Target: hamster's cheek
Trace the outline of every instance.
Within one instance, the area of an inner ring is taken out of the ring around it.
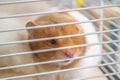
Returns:
[[[81,55],[81,51],[78,49],[77,48],[75,55],[75,57],[77,57]]]
[[[36,54],[37,58],[41,61],[45,61],[56,60],[56,56],[54,54],[56,53],[52,52],[44,52],[42,53],[38,53]]]

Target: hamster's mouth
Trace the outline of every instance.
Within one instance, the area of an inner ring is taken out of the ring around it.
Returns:
[[[71,64],[73,61],[74,60],[68,60],[61,62],[65,65]]]
[[[62,61],[65,62],[70,62],[72,60],[65,60],[67,61]]]
[[[59,67],[60,66],[65,66],[70,64],[75,60],[64,60],[66,61],[58,62]]]

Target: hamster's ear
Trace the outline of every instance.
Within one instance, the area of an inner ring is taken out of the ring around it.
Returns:
[[[26,27],[28,27],[37,26],[32,22],[28,22],[26,25]]]
[[[30,27],[37,26],[32,22],[28,22],[26,25],[26,27]],[[34,33],[34,29],[27,29],[27,30],[29,34],[33,34]]]

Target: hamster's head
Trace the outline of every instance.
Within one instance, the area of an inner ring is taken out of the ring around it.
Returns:
[[[74,24],[70,24],[72,25],[56,26],[56,27],[54,26],[45,28],[41,28],[33,29],[28,30],[29,34],[29,39],[38,39],[43,38],[56,37],[61,36],[72,35],[81,33],[82,35],[83,31],[81,27],[81,29],[78,29],[78,26],[80,25]],[[79,36],[75,37],[63,38],[47,40],[42,41],[32,42],[30,44],[31,48],[33,51],[36,50],[50,49],[64,47],[70,46],[81,45],[86,43],[85,40],[84,36]],[[77,57],[83,55],[85,53],[85,49],[87,48],[83,47],[80,47],[78,48],[71,48],[59,50],[53,51],[43,52],[34,54],[36,57],[38,61],[47,61],[61,59],[65,59]],[[66,23],[71,22],[75,22],[76,20],[68,14],[66,13],[54,13],[56,14],[51,14],[45,15],[37,19],[35,20],[37,21],[32,22],[28,22],[26,26],[28,27],[32,26],[36,27],[34,26],[40,26],[54,24]],[[75,60],[69,60],[65,61],[56,63],[53,64],[64,66],[65,65],[67,65],[73,62]]]

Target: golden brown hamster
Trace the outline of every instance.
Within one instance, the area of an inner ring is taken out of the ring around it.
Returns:
[[[54,60],[61,59],[73,58],[81,56],[86,56],[81,59],[77,60],[69,60],[55,63],[49,64],[40,65],[36,66],[39,72],[46,72],[59,70],[59,73],[50,74],[46,75],[45,74],[40,76],[39,77],[40,80],[78,80],[87,76],[85,75],[92,71],[90,67],[89,70],[87,67],[89,67],[95,66],[99,64],[102,58],[101,56],[96,56],[97,55],[101,55],[102,51],[101,45],[90,45],[92,46],[80,47],[81,48],[68,49],[53,51],[49,52],[39,53],[33,54],[33,59],[34,57],[35,62],[41,62]],[[81,24],[77,24],[60,26],[54,27],[34,29],[32,30],[28,30],[29,34],[29,39],[47,38],[50,37],[60,36],[78,34],[83,34],[83,33],[87,34],[94,33],[96,32],[95,27],[92,23],[85,23]],[[36,50],[40,50],[52,48],[57,48],[66,46],[70,46],[86,44],[93,44],[98,43],[100,42],[99,38],[97,34],[93,34],[89,35],[81,36],[69,38],[55,39],[45,41],[41,41],[35,42],[30,43],[30,46],[33,51]],[[28,27],[31,26],[40,26],[52,24],[56,24],[72,22],[84,22],[89,20],[82,14],[76,11],[73,11],[69,12],[57,13],[51,14],[47,14],[42,16],[38,18],[34,21],[32,22],[28,22],[26,26]],[[61,70],[66,69],[70,69],[72,68],[77,68],[77,70],[74,70],[62,72]],[[56,8],[51,8],[50,11],[57,11],[60,9]],[[79,69],[78,71],[78,68],[85,68],[85,67],[88,69]],[[95,57],[86,57],[88,56],[93,56]]]
[[[82,28],[80,31],[77,27],[78,25],[76,24],[71,25],[59,26],[55,27],[43,28],[38,29],[28,30],[29,34],[29,39],[32,39],[45,38],[59,36],[71,35],[80,33],[84,33],[83,32]],[[43,41],[34,42],[30,43],[30,46],[32,50],[46,49],[53,48],[63,47],[68,46],[72,46],[76,45],[85,44],[85,38],[83,36],[79,36],[77,37],[65,38],[59,39],[55,39]],[[38,61],[42,61],[54,60],[58,59],[69,58],[77,56],[83,55],[85,50],[85,47],[79,47],[81,48],[67,49],[61,50],[49,52],[47,52],[35,54],[36,55],[39,57],[37,58],[41,57],[43,57],[39,59],[42,59]],[[56,14],[51,14],[43,16],[37,19],[33,22],[29,22],[28,21],[27,26],[40,26],[44,25],[55,24],[71,22],[75,22],[76,20],[68,14],[66,13],[54,13]]]
[[[84,33],[82,28],[78,29],[79,24],[70,24],[72,25],[67,25],[61,26],[44,28],[32,29],[28,30],[29,34],[29,39],[35,39],[44,38],[60,36],[71,35],[75,34]],[[29,43],[32,50],[40,50],[45,49],[56,48],[68,46],[81,45],[86,43],[85,37],[83,36],[76,36],[78,37],[63,38],[57,39],[53,39],[44,41],[40,41],[34,42]],[[47,52],[39,53],[34,54],[34,60],[38,62],[54,60],[60,59],[64,59],[78,57],[84,55],[86,50],[86,47],[78,47],[80,48],[63,49],[64,50],[51,51]],[[40,26],[52,24],[58,24],[62,23],[73,22],[78,21],[75,19],[70,15],[66,12],[63,13],[59,13],[49,14],[42,16],[38,18],[34,21],[32,22],[28,22],[26,26],[29,27],[34,26]],[[73,68],[77,66],[80,62],[80,60],[70,60],[66,61],[60,62],[50,64],[40,65],[37,66],[39,72],[43,72],[55,70],[60,70],[64,69]],[[61,74],[56,74],[52,75],[40,76],[40,80],[57,80],[57,77],[61,77]],[[70,79],[70,75],[69,78],[67,78],[64,76],[65,77],[64,80],[68,79],[70,80],[72,80],[73,78]],[[63,78],[58,79],[61,80],[63,80]]]

